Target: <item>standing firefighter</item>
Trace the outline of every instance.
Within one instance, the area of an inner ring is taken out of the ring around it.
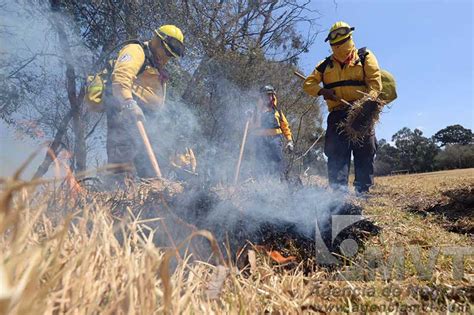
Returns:
[[[136,120],[144,121],[146,116],[158,110],[163,107],[166,90],[166,83],[167,77],[164,67],[171,58],[182,56],[184,51],[184,38],[180,29],[173,25],[165,25],[155,30],[155,35],[150,41],[142,43],[137,41],[126,45],[121,49],[114,64],[110,79],[112,96],[106,99],[105,106],[107,117],[107,154],[109,163],[134,165],[138,176],[143,178],[155,176],[136,127]],[[117,180],[122,180],[127,173],[126,169],[116,170]]]
[[[357,193],[366,193],[373,184],[374,160],[376,149],[375,129],[371,126],[367,127],[369,132],[361,139],[355,142],[350,140],[348,134],[344,133],[340,128],[346,120],[350,108],[344,100],[352,104],[362,98],[363,94],[357,91],[364,92],[370,99],[362,105],[369,110],[375,109],[378,105],[375,101],[382,89],[381,72],[375,55],[370,51],[364,48],[356,49],[352,36],[354,29],[344,22],[337,22],[331,28],[325,41],[329,41],[333,54],[318,64],[315,70],[305,80],[303,88],[306,93],[313,96],[321,95],[326,100],[329,112],[325,141],[325,153],[328,158],[328,175],[330,186],[338,188],[347,186],[352,152],[354,157],[355,175],[354,185]],[[321,82],[324,87],[319,87]]]
[[[284,173],[284,163],[283,152],[284,138],[287,140],[286,149],[293,152],[294,145],[292,139],[292,134],[287,119],[281,110],[277,108],[277,99],[275,90],[272,86],[268,85],[261,88],[259,97],[257,103],[256,110],[251,120],[252,135],[254,136],[257,164],[257,170],[264,175],[270,175],[283,177]]]

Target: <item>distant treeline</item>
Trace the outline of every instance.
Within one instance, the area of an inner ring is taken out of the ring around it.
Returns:
[[[393,135],[391,140],[394,145],[388,143],[385,139],[381,139],[378,143],[378,150],[376,155],[375,168],[376,175],[388,175],[394,172],[404,171],[409,172],[427,172],[431,171],[474,167],[474,136],[471,130],[459,125],[451,125],[438,131],[430,138],[424,137],[422,131],[418,129],[412,130],[406,127],[403,128]]]

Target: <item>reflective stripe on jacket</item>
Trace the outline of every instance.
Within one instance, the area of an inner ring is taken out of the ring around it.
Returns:
[[[370,94],[375,99],[382,89],[382,85],[380,69],[375,55],[367,49],[364,66],[361,62],[359,58],[356,58],[348,64],[342,66],[332,55],[329,63],[325,68],[323,74],[317,69],[325,60],[321,61],[312,73],[304,80],[303,88],[306,93],[313,96],[317,96],[321,88],[320,84],[323,83],[327,88],[331,88],[335,91],[336,96],[350,102],[360,99],[363,96],[357,90]],[[340,102],[330,100],[326,100],[330,112],[340,105]]]
[[[120,102],[131,99],[133,95],[137,101],[145,108],[151,110],[156,110],[163,105],[163,96],[164,90],[162,81],[159,73],[157,69],[148,65],[143,72],[138,74],[145,61],[145,53],[142,47],[138,44],[129,44],[122,48],[115,63],[111,78],[112,82],[112,92],[114,97]]]

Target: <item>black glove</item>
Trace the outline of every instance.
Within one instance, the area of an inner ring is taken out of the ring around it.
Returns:
[[[330,100],[337,101],[338,99],[334,90],[331,89],[321,88],[317,95],[319,95],[323,96],[325,100]]]

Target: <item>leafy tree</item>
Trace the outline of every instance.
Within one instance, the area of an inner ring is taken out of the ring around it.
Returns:
[[[458,124],[452,125],[438,131],[433,137],[435,141],[441,143],[441,146],[445,146],[449,144],[458,144],[465,145],[470,144],[474,142],[474,135],[471,130],[464,127]]]
[[[235,141],[240,136],[243,123],[242,110],[253,102],[248,96],[263,83],[273,84],[278,90],[280,105],[287,113],[298,140],[297,150],[304,151],[320,133],[321,115],[317,101],[301,92],[301,81],[293,76],[292,71],[297,66],[298,56],[307,50],[317,33],[311,29],[308,35],[299,32],[298,24],[313,25],[314,18],[308,17],[310,0],[275,1],[221,0],[191,0],[181,1],[131,0],[97,1],[50,0],[46,2],[34,0],[20,0],[7,9],[35,25],[29,33],[38,33],[34,39],[42,38],[38,45],[12,48],[2,56],[0,63],[0,118],[18,128],[29,130],[31,125],[38,126],[50,141],[49,150],[56,157],[63,149],[71,152],[70,168],[75,172],[86,169],[87,155],[96,144],[104,144],[90,136],[95,130],[104,131],[98,115],[86,111],[82,102],[85,75],[101,69],[109,50],[124,40],[131,38],[148,39],[155,28],[162,24],[176,24],[184,30],[186,41],[186,55],[179,64],[170,63],[169,102],[176,101],[197,111],[201,129],[199,135],[217,146],[222,145],[220,152],[229,152],[236,148]],[[48,154],[37,172],[37,176],[44,175],[53,160]],[[18,37],[23,36],[21,24],[7,29]],[[5,38],[9,36],[4,28],[0,30]],[[28,121],[24,129],[21,124],[22,120]],[[35,137],[35,132],[28,133]]]
[[[375,175],[387,175],[396,170],[400,169],[399,154],[399,150],[395,147],[391,146],[385,139],[381,139],[378,143],[378,147],[375,160]]]
[[[394,141],[399,153],[399,167],[402,169],[406,169],[413,172],[421,172],[432,171],[434,166],[434,158],[439,150],[434,141],[423,136],[422,130],[416,129],[412,132],[410,128],[404,127],[392,136],[392,141]]]
[[[446,169],[469,168],[474,167],[474,144],[464,145],[455,144],[453,145],[447,144],[445,149],[441,151],[436,155],[435,160],[436,167],[439,169]]]

